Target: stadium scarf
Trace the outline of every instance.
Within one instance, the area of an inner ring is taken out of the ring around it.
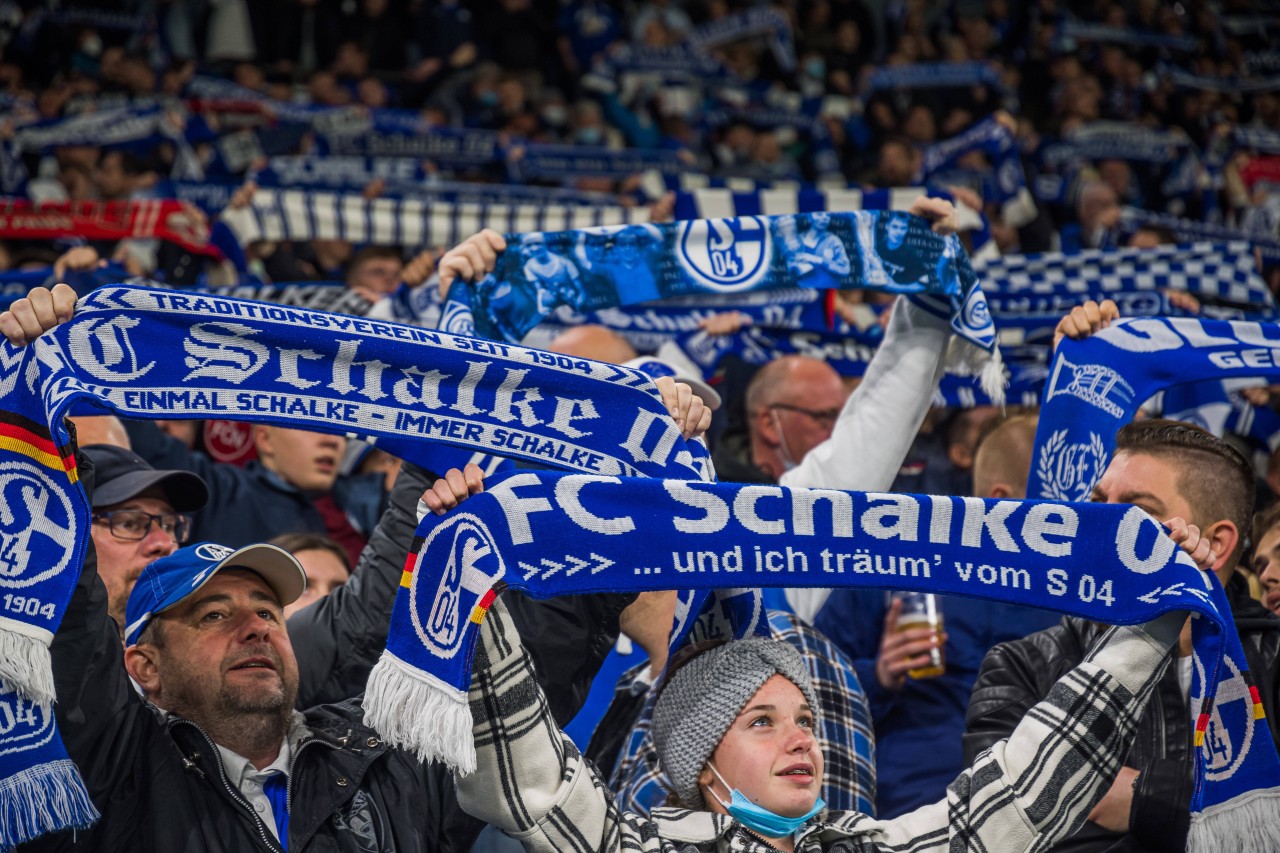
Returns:
[[[648,212],[645,208],[572,204],[448,202],[409,198],[367,198],[356,192],[335,193],[259,188],[248,206],[224,212],[223,218],[242,246],[258,240],[285,240],[340,239],[361,243],[424,247],[453,246],[487,227],[502,232],[568,229],[648,221]]]
[[[1262,254],[1265,267],[1280,263],[1280,239],[1259,234],[1252,234],[1240,229],[1146,211],[1138,208],[1123,207],[1118,231],[1125,235],[1130,235],[1144,227],[1162,228],[1171,231],[1180,242],[1210,241],[1214,242],[1247,241]]]
[[[172,139],[173,135],[166,122],[166,110],[158,105],[139,109],[122,108],[101,112],[94,112],[38,122],[16,129],[14,139],[19,148],[26,151],[36,151],[65,146],[112,146],[149,140],[157,142]]]
[[[926,221],[902,212],[828,213],[826,225],[814,224],[814,214],[678,222],[552,233],[507,234],[508,249],[499,253],[494,273],[473,284],[455,282],[448,295],[441,322],[442,330],[517,342],[562,303],[582,312],[697,293],[734,293],[796,287],[822,289],[870,288],[908,294],[927,310],[950,319],[954,334],[972,346],[953,350],[952,364],[981,376],[985,391],[998,396],[1003,379],[993,326],[978,280],[957,237],[935,235]]]
[[[676,174],[690,169],[687,154],[668,149],[614,149],[601,146],[591,146],[551,144],[526,144],[511,147],[507,154],[507,170],[512,181],[571,179],[581,177],[604,177],[623,178],[647,171],[653,171],[663,175]]]
[[[1275,154],[1280,154],[1280,132],[1265,128],[1245,126],[1235,128],[1233,135],[1234,141],[1238,147],[1254,150],[1262,153]]]
[[[846,186],[830,187],[808,184],[792,186],[750,183],[749,188],[735,182],[733,186],[710,186],[685,189],[672,187],[676,194],[675,219],[712,219],[762,215],[766,216],[823,211],[836,212],[859,210],[907,210],[916,199],[928,192],[922,187],[864,190]],[[679,186],[689,186],[683,181]]]
[[[721,17],[695,27],[690,33],[687,41],[695,50],[706,52],[715,47],[756,35],[763,34],[769,36],[769,46],[780,68],[787,72],[795,67],[796,61],[790,21],[787,16],[773,8],[756,7]]]
[[[1207,76],[1195,74],[1176,68],[1169,67],[1163,70],[1163,76],[1178,88],[1237,94],[1250,94],[1280,90],[1280,74],[1262,78],[1243,78],[1236,76]]]
[[[956,136],[929,146],[922,153],[921,173],[925,182],[932,184],[944,183],[936,177],[958,167],[960,160],[972,152],[979,151],[985,154],[990,162],[994,178],[991,185],[995,192],[992,200],[1002,205],[1002,217],[1013,227],[1023,227],[1035,218],[1036,210],[1029,191],[1017,143],[1012,133],[993,118],[988,118]]]
[[[1062,24],[1055,38],[1055,49],[1060,52],[1074,52],[1077,42],[1089,42],[1137,47],[1154,47],[1186,52],[1196,50],[1200,42],[1195,36],[1179,36],[1070,20]]]
[[[967,62],[943,62],[881,66],[874,69],[867,78],[867,89],[872,92],[884,89],[957,88],[984,85],[1002,89],[1003,85],[998,71],[993,67],[981,62],[971,61]]]
[[[221,258],[221,251],[211,243],[209,225],[194,218],[178,201],[167,200],[54,202],[37,205],[24,200],[0,199],[0,232],[10,239],[53,239],[72,236],[91,241],[116,241],[133,238],[143,239],[154,238],[172,242],[194,254]]]
[[[1280,367],[1272,356],[1280,349],[1280,324],[1183,318],[1125,318],[1082,341],[1063,340],[1054,356],[1044,394],[1027,493],[1031,497],[1058,500],[1085,500],[1108,465],[1119,428],[1131,421],[1140,406],[1157,393],[1176,385],[1242,378],[1280,380]]]
[[[126,417],[204,418],[217,417],[376,438],[380,447],[415,462],[435,444],[529,460],[544,466],[620,475],[705,477],[708,469],[704,445],[684,441],[648,377],[640,371],[503,344],[346,316],[190,293],[130,287],[105,287],[81,299],[75,317],[21,350],[0,343],[0,485],[6,510],[0,520],[0,683],[0,719],[14,724],[0,731],[0,850],[54,829],[87,826],[96,816],[52,726],[54,689],[48,649],[79,575],[89,528],[89,508],[77,476],[63,414],[111,411]]]
[[[1218,299],[1249,306],[1260,311],[1274,310],[1274,300],[1265,282],[1257,272],[1251,249],[1247,243],[1194,243],[1187,245],[1164,245],[1151,249],[1099,249],[1070,253],[1051,253],[1003,256],[975,262],[975,269],[985,282],[996,282],[992,289],[1006,295],[1040,295],[1077,296],[1091,292],[1151,292],[1165,290],[1185,291],[1202,298]]]
[[[977,597],[1061,611],[1108,623],[1142,623],[1173,609],[1193,612],[1196,784],[1192,800],[1192,850],[1273,849],[1280,843],[1280,825],[1273,819],[1280,797],[1280,767],[1222,587],[1211,574],[1198,571],[1157,522],[1137,507],[847,492],[765,486],[521,472],[493,484],[444,517],[427,514],[419,526],[395,603],[387,649],[371,674],[365,696],[366,719],[389,744],[468,773],[476,767],[468,693],[480,622],[498,594],[515,588],[537,599],[579,593],[739,587],[812,587],[895,588]],[[996,553],[1007,566],[992,566]]]
[[[361,190],[375,181],[384,183],[378,197],[395,198],[412,197],[458,203],[496,204],[575,204],[591,206],[617,206],[617,197],[607,193],[576,191],[547,187],[440,180],[429,174],[417,159],[393,157],[285,156],[270,158],[265,168],[254,171],[248,178],[261,187],[282,188],[308,188],[316,190],[341,191]]]

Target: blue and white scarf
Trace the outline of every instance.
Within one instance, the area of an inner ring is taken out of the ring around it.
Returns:
[[[652,170],[665,176],[690,170],[690,158],[677,151],[665,149],[608,148],[601,146],[546,144],[527,144],[511,147],[507,153],[507,169],[512,181],[573,179],[580,177],[608,177],[620,179]]]
[[[908,210],[913,202],[927,191],[922,187],[864,190],[842,184],[836,188],[805,183],[797,186],[770,184],[760,186],[748,181],[749,187],[732,180],[714,182],[722,186],[707,186],[676,189],[675,219],[710,219],[749,216],[769,216],[822,211],[839,212],[862,210]]]
[[[1280,264],[1280,240],[1260,234],[1252,234],[1241,229],[1151,212],[1131,207],[1123,207],[1118,229],[1121,234],[1130,235],[1144,226],[1167,229],[1181,242],[1188,243],[1202,241],[1223,242],[1246,241],[1260,251],[1265,267]]]
[[[426,198],[386,198],[368,199],[357,193],[336,193],[259,188],[247,207],[226,211],[222,216],[243,246],[258,240],[344,239],[352,242],[415,247],[453,246],[482,229],[491,228],[502,232],[513,231],[557,230],[648,221],[648,209],[617,206],[526,202],[513,204],[466,201],[453,202]]]
[[[1240,378],[1280,379],[1280,367],[1274,356],[1280,349],[1280,324],[1183,318],[1126,318],[1082,341],[1064,340],[1055,354],[1045,390],[1027,492],[1031,497],[1061,500],[1085,500],[1109,463],[1118,429],[1131,421],[1140,406],[1155,394],[1176,385]]]
[[[992,176],[991,187],[994,192],[989,199],[1002,205],[1002,217],[1011,227],[1021,227],[1030,223],[1036,216],[1036,209],[1029,190],[1017,143],[1013,133],[993,118],[988,118],[958,135],[926,147],[922,155],[921,172],[924,181],[931,184],[943,183],[940,176],[957,168],[960,160],[972,152],[978,151],[986,155],[991,165]]]
[[[1182,52],[1195,51],[1199,45],[1199,39],[1194,36],[1182,36],[1068,20],[1063,23],[1055,37],[1055,50],[1062,52],[1074,52],[1078,42],[1089,42],[1122,45],[1132,47],[1156,47]]]
[[[1214,576],[1195,569],[1155,520],[1136,507],[880,494],[763,486],[523,472],[504,478],[444,517],[427,515],[419,526],[396,600],[387,650],[372,672],[365,696],[366,720],[391,744],[468,773],[476,768],[468,690],[480,623],[497,595],[513,587],[537,598],[581,593],[746,587],[897,588],[977,597],[1061,611],[1104,622],[1140,623],[1173,609],[1192,611],[1194,661],[1192,700],[1197,709],[1192,850],[1243,849],[1243,843],[1280,845],[1280,827],[1273,818],[1280,800],[1280,764],[1258,702],[1225,594]],[[738,617],[759,624],[759,606]],[[1240,847],[1223,847],[1236,838],[1246,838]]]
[[[634,370],[498,343],[358,318],[275,305],[146,288],[104,287],[81,299],[76,316],[20,351],[0,343],[0,488],[6,509],[0,523],[0,704],[0,834],[0,851],[45,832],[88,825],[97,817],[52,725],[54,688],[48,653],[82,566],[90,519],[62,417],[69,412],[102,412],[148,418],[227,418],[372,438],[406,460],[426,460],[440,444],[579,471],[701,479],[708,474],[705,446],[684,441],[647,375]]]
[[[872,92],[884,89],[908,89],[963,88],[984,85],[1002,89],[1002,81],[998,70],[993,66],[980,62],[942,62],[907,65],[886,65],[875,68],[868,76],[866,86]]]
[[[923,219],[894,211],[706,220],[507,236],[508,249],[499,254],[494,273],[471,285],[456,283],[448,296],[441,328],[455,332],[517,342],[561,304],[583,312],[697,293],[735,293],[796,287],[823,289],[870,288],[913,295],[927,309],[950,317],[954,332],[976,349],[975,358],[966,361],[983,372],[983,384],[994,397],[1001,383],[994,330],[978,280],[957,237],[935,235]]]
[[[1228,301],[1263,311],[1275,310],[1274,300],[1265,282],[1257,272],[1251,248],[1246,242],[1193,243],[1189,245],[1164,245],[1151,249],[1086,250],[1076,253],[1052,253],[1002,256],[975,263],[975,269],[984,280],[997,283],[991,288],[1005,295],[1077,295],[1098,292],[1135,293],[1168,290],[1186,291],[1199,297]]]

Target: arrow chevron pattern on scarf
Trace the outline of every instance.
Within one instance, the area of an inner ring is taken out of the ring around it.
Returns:
[[[1221,824],[1247,822],[1263,841],[1278,842],[1273,814],[1280,801],[1280,759],[1244,685],[1249,679],[1225,594],[1213,574],[1199,571],[1150,516],[1133,506],[864,493],[749,485],[521,472],[495,482],[445,516],[427,515],[419,524],[404,583],[398,591],[387,650],[371,675],[365,698],[366,718],[390,744],[415,752],[422,760],[442,760],[464,773],[475,768],[468,691],[479,626],[496,596],[513,587],[537,598],[582,593],[742,587],[886,587],[971,596],[1057,610],[1108,623],[1142,623],[1172,609],[1193,612],[1194,668],[1192,700],[1199,713],[1199,744],[1219,737],[1239,745],[1227,766],[1207,745],[1196,750],[1196,786],[1191,805],[1201,840],[1231,837]],[[548,559],[545,554],[585,554],[602,562],[599,571],[564,572],[568,559]]]

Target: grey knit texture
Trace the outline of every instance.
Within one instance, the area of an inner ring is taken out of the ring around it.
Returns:
[[[784,641],[766,638],[749,638],[712,649],[692,659],[681,668],[664,688],[655,707],[652,720],[652,732],[660,763],[684,806],[697,808],[704,802],[697,778],[713,752],[749,700],[771,676],[780,674],[798,686],[816,717],[819,708],[808,673],[798,650]]]

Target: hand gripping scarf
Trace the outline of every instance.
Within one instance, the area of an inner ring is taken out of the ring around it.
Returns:
[[[694,294],[741,293],[797,287],[821,289],[870,288],[906,294],[927,310],[949,318],[954,332],[966,345],[952,351],[950,365],[978,375],[988,396],[998,397],[1004,382],[994,328],[978,279],[958,238],[937,236],[924,219],[896,211],[862,211],[847,213],[753,216],[507,235],[508,248],[499,255],[494,273],[475,284],[454,283],[442,314],[441,329],[456,333],[517,342],[561,304],[582,312]]]
[[[1146,317],[1125,319],[1082,341],[1064,340],[1055,354],[1046,383],[1027,490],[1030,497],[1058,500],[1086,500],[1107,466],[1115,446],[1115,433],[1131,420],[1145,400],[1170,387],[1192,383],[1242,378],[1280,379],[1280,324],[1258,322]]]
[[[378,439],[392,453],[430,465],[432,449],[443,445],[525,459],[555,468],[615,475],[703,477],[706,448],[683,440],[648,377],[638,371],[505,344],[294,307],[143,288],[108,286],[81,299],[75,318],[22,349],[0,346],[0,851],[55,829],[89,826],[98,816],[57,734],[52,709],[55,694],[48,653],[82,566],[90,518],[62,417],[68,412],[117,414],[150,418],[229,418]]]
[[[1195,739],[1192,850],[1275,850],[1280,843],[1280,768],[1222,588],[1212,574],[1198,571],[1152,518],[1136,507],[866,493],[749,485],[522,472],[500,480],[443,518],[428,514],[420,524],[396,600],[387,650],[371,675],[365,700],[366,718],[391,744],[413,751],[423,760],[442,760],[465,774],[476,766],[467,692],[479,626],[496,596],[511,587],[538,598],[578,593],[738,587],[888,587],[978,597],[1065,612],[1107,623],[1140,623],[1175,608],[1193,613]]]

